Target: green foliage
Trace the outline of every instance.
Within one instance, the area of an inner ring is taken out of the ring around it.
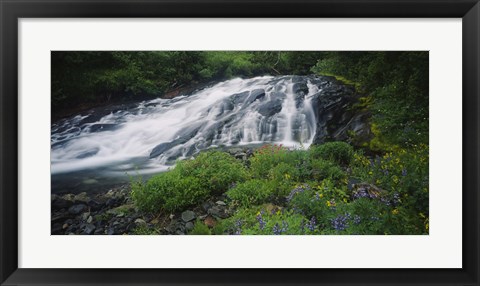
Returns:
[[[226,191],[232,184],[246,180],[247,172],[241,163],[226,153],[217,151],[203,152],[193,160],[180,161],[174,169],[150,178],[146,184],[139,182],[134,182],[131,184],[132,190],[132,196],[138,208],[146,212],[154,213],[163,210],[171,212],[184,209],[189,206],[195,205],[205,199],[212,194]]]
[[[333,180],[338,181],[345,178],[346,176],[345,172],[336,164],[322,159],[312,159],[310,162],[312,179],[320,181],[328,178]]]
[[[352,146],[345,142],[329,142],[319,145],[314,145],[310,147],[310,159],[321,159],[328,160],[335,163],[339,165],[348,166],[353,158],[354,151]]]
[[[187,234],[192,235],[210,235],[212,234],[208,226],[203,223],[202,221],[198,220],[197,220],[194,225],[194,228]]]
[[[226,192],[227,196],[237,204],[244,207],[248,207],[265,203],[272,197],[275,192],[275,182],[271,181],[264,180],[258,179],[252,179],[238,185]]]
[[[378,186],[385,190],[391,195],[397,193],[405,206],[415,210],[417,216],[421,214],[428,215],[429,206],[428,202],[429,194],[428,190],[429,186],[429,159],[428,146],[421,144],[410,149],[397,149],[374,159],[369,159],[361,154],[355,154],[355,158],[352,166],[352,175],[362,181],[369,182]]]
[[[139,225],[133,230],[133,234],[136,235],[157,235],[161,233],[157,230],[158,229],[147,227],[149,226],[143,225]]]
[[[249,174],[241,162],[225,152],[215,151],[207,151],[200,154],[193,160],[179,161],[175,169],[181,177],[187,177],[191,176],[198,179],[203,187],[214,193],[220,193],[226,191],[232,184],[245,181]]]
[[[255,151],[254,155],[250,160],[250,169],[253,177],[258,178],[265,178],[282,177],[286,173],[280,174],[286,171],[290,177],[290,179],[296,180],[297,179],[302,179],[308,176],[308,168],[307,163],[308,155],[306,151],[302,150],[290,150],[280,145],[265,145]]]
[[[270,211],[264,207],[255,207],[257,208],[241,209],[236,212],[235,215],[229,218],[224,221],[225,227],[230,234],[255,235],[294,235],[305,234],[305,230],[301,227],[305,223],[305,219],[302,215],[294,213],[293,211],[277,210]]]
[[[355,82],[357,87],[361,86],[362,92],[369,94],[371,98],[369,109],[372,114],[372,121],[376,129],[373,148],[382,151],[385,146],[394,145],[409,147],[419,143],[428,144],[428,128],[429,122],[428,101],[429,89],[428,85],[429,71],[429,52],[329,52],[312,67],[312,72],[319,74],[340,76]]]
[[[149,179],[147,183],[143,185],[132,186],[132,197],[135,203],[140,210],[151,213],[155,213],[161,210],[172,212],[183,209],[200,202],[205,199],[210,195],[210,191],[202,186],[201,180],[190,176],[184,177],[177,171],[173,170],[171,171],[159,174]]]

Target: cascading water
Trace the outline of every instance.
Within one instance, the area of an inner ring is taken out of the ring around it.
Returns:
[[[141,102],[128,108],[111,109],[108,114],[100,114],[96,109],[87,114],[63,120],[52,125],[51,144],[51,158],[52,188],[56,179],[66,181],[78,178],[80,185],[121,175],[124,179],[126,172],[132,175],[152,173],[165,170],[178,159],[188,158],[202,150],[213,147],[269,143],[282,144],[289,147],[300,146],[308,147],[313,141],[316,131],[317,121],[312,100],[321,91],[322,79],[317,77],[283,76],[276,77],[267,76],[248,79],[234,79],[222,82],[187,96],[181,96],[171,99],[157,99]]]

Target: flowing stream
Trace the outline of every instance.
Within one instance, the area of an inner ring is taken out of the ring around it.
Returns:
[[[127,176],[146,175],[162,171],[172,166],[176,160],[188,158],[202,150],[215,147],[236,146],[269,143],[281,144],[291,147],[299,146],[308,147],[312,142],[316,133],[317,123],[313,98],[319,94],[326,83],[321,77],[307,76],[266,76],[247,79],[237,78],[219,83],[186,96],[181,96],[170,99],[156,99],[110,109],[94,109],[81,115],[62,120],[52,125],[51,136],[51,167],[53,192],[72,191],[90,191],[115,182],[124,182],[128,180]]]

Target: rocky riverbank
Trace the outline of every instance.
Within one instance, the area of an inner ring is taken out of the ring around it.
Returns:
[[[234,209],[227,206],[224,194],[212,197],[196,207],[172,214],[162,213],[156,215],[144,214],[136,208],[130,196],[131,189],[129,184],[125,184],[102,193],[90,194],[84,192],[77,194],[68,193],[64,194],[52,194],[51,199],[51,233],[55,235],[108,235],[141,234],[184,235],[192,230],[196,221],[202,222],[210,228],[214,227],[218,220],[227,218],[233,215]],[[226,151],[236,158],[245,162],[253,153],[253,148],[231,148]]]
[[[228,218],[233,212],[224,201],[225,196],[213,197],[196,207],[179,213],[169,214],[148,215],[138,211],[130,198],[130,188],[128,184],[106,192],[90,196],[85,192],[75,195],[71,194],[57,195],[52,195],[51,202],[52,213],[51,224],[51,233],[55,235],[112,235],[135,234],[159,234],[166,235],[171,234],[182,235],[193,229],[195,221],[201,221],[212,229],[218,220]]]

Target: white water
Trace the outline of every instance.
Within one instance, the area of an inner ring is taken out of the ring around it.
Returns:
[[[118,173],[135,170],[146,173],[164,170],[176,160],[189,157],[201,150],[217,146],[244,145],[258,143],[276,143],[291,147],[300,145],[307,147],[312,143],[316,130],[316,119],[312,102],[313,96],[319,92],[319,88],[306,77],[297,77],[295,83],[290,76],[276,77],[267,76],[248,79],[234,79],[222,82],[188,96],[183,96],[172,99],[158,99],[141,102],[126,110],[114,110],[110,113],[99,117],[94,112],[62,121],[52,126],[51,173],[56,174],[102,167],[109,172]],[[299,78],[304,86],[308,86],[308,94],[295,93],[293,88]],[[158,154],[151,156],[152,150],[163,143],[172,145],[162,149]]]

